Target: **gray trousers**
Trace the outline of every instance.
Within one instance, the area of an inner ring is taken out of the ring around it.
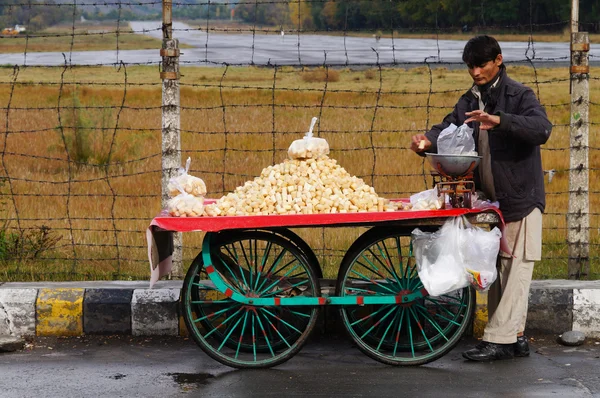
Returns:
[[[512,256],[501,252],[499,258],[498,277],[491,287],[488,293],[488,311],[489,319],[484,331],[483,340],[491,343],[508,344],[516,342],[517,335],[524,331],[527,316],[529,293],[535,261],[541,260],[542,236],[542,212],[536,208],[530,214],[520,221],[507,223],[503,232],[509,247],[513,251]]]

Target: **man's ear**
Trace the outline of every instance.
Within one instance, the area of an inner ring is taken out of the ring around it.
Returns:
[[[503,58],[502,54],[498,54],[494,62],[495,62],[496,66],[500,67],[501,66],[503,62]]]

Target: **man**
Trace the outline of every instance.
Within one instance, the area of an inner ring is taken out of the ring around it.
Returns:
[[[452,123],[459,126],[467,122],[474,130],[473,134],[478,152],[482,159],[474,175],[475,185],[489,201],[498,201],[506,223],[504,234],[513,255],[500,252],[499,277],[490,290],[488,296],[489,321],[485,329],[482,341],[474,348],[463,353],[466,359],[477,361],[497,360],[529,355],[528,339],[523,335],[527,314],[528,298],[534,263],[541,260],[542,216],[545,206],[544,175],[541,163],[540,145],[545,144],[550,135],[552,126],[534,93],[531,89],[509,78],[504,65],[500,46],[494,38],[484,35],[475,37],[468,41],[463,52],[463,59],[474,82],[473,87],[461,97],[451,113],[424,135],[419,134],[412,137],[411,149],[422,156],[427,152],[437,153],[437,139],[441,131]]]

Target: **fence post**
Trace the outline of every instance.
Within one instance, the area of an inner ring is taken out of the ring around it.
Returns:
[[[169,180],[176,172],[181,165],[180,120],[179,53],[178,40],[172,38],[172,0],[162,0],[163,19],[162,23],[163,41],[160,53],[162,60],[162,69],[160,76],[162,83],[162,169],[161,185],[162,189],[161,204],[162,208],[166,208],[166,203],[169,198],[167,185]],[[172,277],[182,277],[182,233],[173,233],[174,242]]]
[[[589,274],[589,166],[588,161],[589,105],[589,37],[587,32],[578,32],[578,0],[573,0],[572,11],[572,17],[570,83],[571,101],[570,134],[569,201],[567,216],[568,268],[568,279],[579,279]]]

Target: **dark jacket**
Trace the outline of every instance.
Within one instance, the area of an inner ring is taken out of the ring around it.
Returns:
[[[520,220],[526,216],[537,206],[543,213],[545,205],[544,175],[541,162],[540,145],[546,143],[550,136],[552,125],[548,119],[545,111],[530,88],[509,78],[503,69],[501,73],[501,79],[491,93],[485,109],[486,113],[500,115],[500,124],[488,132],[491,158],[491,166],[496,194],[504,218],[507,222]],[[464,113],[479,109],[478,100],[470,89],[459,100],[450,114],[445,117],[442,123],[434,126],[425,136],[433,143],[430,152],[437,153],[437,139],[441,131],[452,123],[460,127],[467,118]],[[474,129],[473,136],[477,145],[480,124],[475,122],[469,125]],[[479,188],[478,172],[474,173],[476,186]]]

